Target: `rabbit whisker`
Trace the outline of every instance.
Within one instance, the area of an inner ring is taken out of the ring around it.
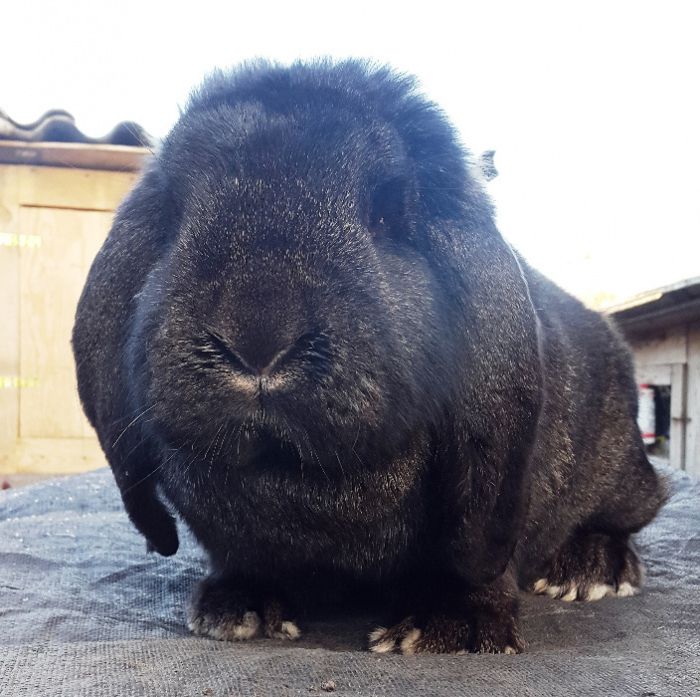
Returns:
[[[303,434],[305,447],[306,446],[313,458],[319,466],[325,477],[330,484],[331,480],[326,471],[312,444],[307,432],[304,429]],[[299,460],[303,462],[303,457]]]
[[[212,471],[215,452],[216,448],[212,451],[212,446],[217,442],[222,429],[226,423],[224,420],[219,427],[214,437],[207,448],[206,452],[204,453],[203,460],[207,461],[206,460],[211,450],[211,457],[209,457],[209,463],[208,476],[211,476],[211,471]]]
[[[156,404],[153,404],[145,409],[132,420],[123,430],[116,439],[112,445],[113,449],[119,441],[130,428],[141,418],[148,412],[154,408],[155,408]]]
[[[340,459],[339,455],[337,451],[335,451],[335,455],[339,465],[340,467],[344,478],[345,476],[345,471],[342,463]]]
[[[123,493],[125,494],[127,493],[144,482],[165,466],[165,465],[177,455],[184,446],[178,448],[166,459],[158,466],[141,479],[135,483],[126,488]]]

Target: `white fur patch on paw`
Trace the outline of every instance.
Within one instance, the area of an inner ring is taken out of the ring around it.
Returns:
[[[552,598],[559,598],[567,591],[562,586],[554,585],[550,585],[546,578],[541,578],[534,583],[532,587],[532,592],[539,595],[545,594]],[[573,588],[574,592],[576,591],[575,585]]]
[[[554,599],[559,599],[565,602],[573,602],[579,598],[579,586],[575,583],[570,583],[566,585],[549,585],[546,579],[539,579],[533,586],[532,591],[538,594],[545,594]],[[584,598],[587,600],[596,600],[604,595],[597,597],[591,597],[590,593]],[[597,589],[597,586],[592,587]]]
[[[532,591],[536,594],[544,594],[548,586],[547,578],[542,578],[538,580],[533,584]]]
[[[628,582],[624,582],[619,585],[617,590],[614,594],[618,597],[630,597],[635,595],[639,593],[639,589]]]
[[[278,631],[269,632],[269,638],[296,641],[301,635],[301,631],[295,623],[291,621],[283,621]]]
[[[609,584],[594,584],[588,588],[585,598],[586,601],[592,602],[597,601],[605,597],[614,593],[614,589]]]
[[[593,584],[587,588],[584,595],[579,596],[579,587],[576,583],[571,583],[565,586],[555,585],[549,585],[548,580],[543,578],[536,581],[532,587],[532,591],[537,594],[545,594],[552,598],[561,600],[567,602],[573,601],[580,597],[586,601],[591,602],[597,601],[609,596],[620,597],[629,597],[637,594],[640,589],[627,582],[622,582],[616,590],[612,585],[600,583]]]
[[[370,633],[368,637],[370,644],[369,648],[372,652],[379,653],[389,653],[393,651],[395,645],[393,640],[388,637],[388,629],[384,627],[378,627]]]
[[[386,634],[388,630],[384,627],[376,627],[368,636],[368,638],[371,643],[379,642]]]
[[[561,600],[567,602],[571,602],[577,599],[578,593],[578,589],[575,584],[571,584],[566,592],[561,595]]]
[[[552,598],[559,598],[562,593],[562,587],[557,585],[552,585],[546,587],[545,591],[548,596]]]
[[[505,654],[511,655],[515,655],[518,653],[516,649],[514,647],[510,646],[506,646],[503,652]]]
[[[210,615],[199,616],[195,617],[188,622],[188,628],[197,636],[207,636],[222,641],[243,641],[253,638],[258,634],[261,624],[260,618],[256,612],[247,611],[240,620],[231,618],[216,618]]]
[[[401,653],[405,655],[412,655],[416,653],[416,645],[421,635],[421,630],[415,628],[408,632],[408,633],[401,642],[400,647]]]

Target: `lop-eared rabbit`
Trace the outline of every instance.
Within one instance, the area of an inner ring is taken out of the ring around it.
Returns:
[[[629,536],[651,521],[665,499],[665,487],[649,464],[636,423],[637,396],[629,350],[612,325],[531,268],[500,236],[488,198],[444,113],[419,93],[413,79],[367,63],[318,61],[283,67],[260,62],[209,77],[201,86],[121,207],[91,270],[78,307],[73,339],[81,400],[107,456],[131,521],[158,553],[171,556],[178,548],[175,512],[207,551],[212,571],[195,592],[187,616],[193,633],[227,641],[263,637],[296,640],[300,615],[357,596],[375,599],[386,616],[368,640],[375,652],[521,652],[524,646],[517,619],[518,587],[560,599],[585,601],[637,593],[643,572]]]

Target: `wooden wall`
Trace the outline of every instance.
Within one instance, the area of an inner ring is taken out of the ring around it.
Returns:
[[[114,210],[136,179],[137,173],[19,165],[0,165],[0,370],[0,473],[69,473],[95,468],[106,464],[95,435],[84,416],[79,402],[70,339],[76,304],[92,260],[109,230]]]

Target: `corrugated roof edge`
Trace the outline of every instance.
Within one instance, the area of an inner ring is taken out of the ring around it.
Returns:
[[[615,315],[631,309],[651,304],[670,294],[680,291],[693,291],[700,289],[700,276],[681,280],[672,284],[637,294],[626,300],[604,309],[603,312],[608,315]],[[694,292],[691,294],[695,295],[698,294]]]
[[[74,117],[67,111],[56,109],[49,110],[37,120],[28,124],[22,124],[15,121],[0,109],[0,141],[18,141],[28,143],[74,143],[127,146],[125,147],[152,148],[155,144],[154,139],[137,123],[130,121],[124,121],[117,124],[107,135],[96,138],[90,137],[83,133],[76,125]]]

